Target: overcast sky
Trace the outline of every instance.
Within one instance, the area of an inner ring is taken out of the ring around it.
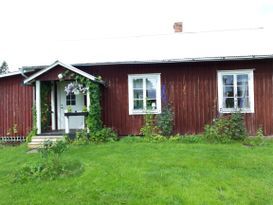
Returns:
[[[17,70],[19,67],[28,65],[51,64],[55,60],[59,58],[62,54],[54,51],[56,45],[72,42],[82,42],[86,40],[107,39],[113,39],[121,37],[163,34],[173,33],[173,23],[176,21],[183,21],[184,25],[184,31],[199,31],[237,28],[264,27],[268,29],[273,29],[273,0],[167,0],[117,0],[113,1],[109,0],[47,0],[43,1],[35,0],[0,0],[0,63],[5,59],[9,65],[10,70]]]

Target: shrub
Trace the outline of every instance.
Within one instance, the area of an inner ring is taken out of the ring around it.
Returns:
[[[82,172],[83,168],[82,164],[78,161],[62,161],[61,156],[67,148],[66,142],[60,141],[55,142],[49,141],[45,141],[43,147],[39,150],[41,154],[41,158],[38,163],[34,164],[25,164],[22,168],[15,172],[13,178],[13,182],[18,182],[22,183],[26,182],[30,180],[38,179],[38,180],[42,179],[46,179],[53,180],[60,177],[70,176],[74,176]]]
[[[170,104],[168,104],[163,106],[161,114],[157,115],[156,120],[156,124],[159,130],[159,133],[165,136],[169,136],[171,135],[173,131],[174,117],[174,113]]]
[[[37,129],[35,128],[33,129],[27,134],[26,138],[26,142],[31,142],[34,135],[35,136],[37,133]]]
[[[87,129],[82,129],[81,131],[77,132],[76,133],[76,137],[74,141],[75,144],[81,144],[79,145],[88,144],[90,143],[90,139],[89,135],[87,131]]]
[[[97,143],[105,142],[109,142],[117,140],[117,133],[110,128],[105,127],[105,128],[102,129],[94,133],[91,137],[91,141]]]
[[[265,145],[266,140],[265,139],[264,135],[263,134],[263,129],[261,128],[259,128],[256,133],[256,136],[255,137],[251,137],[245,138],[245,140],[243,142],[244,145],[249,146],[260,146]]]
[[[156,127],[155,122],[154,115],[150,113],[148,113],[144,115],[144,125],[140,130],[140,134],[144,135],[146,137],[151,137],[157,134],[158,130],[157,125]]]
[[[231,134],[229,130],[229,122],[227,118],[225,117],[221,117],[223,118],[216,119],[213,123],[212,125],[206,125],[204,131],[204,137],[208,142],[213,143],[229,143],[231,140]]]
[[[208,142],[215,143],[229,143],[233,140],[244,140],[247,136],[242,114],[238,112],[234,113],[230,115],[223,116],[217,119],[210,125],[206,125],[204,131],[204,137]]]
[[[169,139],[164,136],[158,134],[153,136],[148,138],[149,141],[152,142],[164,142],[168,140]]]

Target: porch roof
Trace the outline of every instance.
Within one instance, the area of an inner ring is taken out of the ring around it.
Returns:
[[[51,65],[42,69],[30,76],[24,80],[24,84],[30,84],[34,82],[36,78],[49,71],[54,68],[58,66],[60,66],[71,71],[76,73],[93,81],[101,84],[105,84],[104,81],[101,80],[96,78],[96,77],[77,68],[71,65],[65,64],[59,61],[56,61]]]

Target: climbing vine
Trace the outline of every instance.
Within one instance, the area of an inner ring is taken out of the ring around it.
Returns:
[[[34,137],[37,133],[37,115],[35,103],[34,105],[33,103],[32,112],[33,126],[29,133],[27,134],[26,138],[26,142],[31,142],[33,135]]]
[[[75,78],[75,80],[83,84],[88,88],[90,100],[90,104],[88,116],[86,122],[90,132],[91,136],[95,134],[95,133],[103,128],[103,124],[101,118],[101,107],[100,103],[101,97],[101,93],[100,84],[99,84],[88,79],[82,76],[78,75],[76,75]]]
[[[51,117],[50,112],[50,94],[51,90],[50,83],[43,82],[42,84],[41,82],[41,125],[44,130],[48,130],[50,127],[50,121]]]
[[[101,118],[101,103],[100,105],[101,97],[101,88],[99,83],[98,82],[94,82],[87,78],[77,74],[68,72],[69,71],[65,71],[62,75],[62,76],[67,78],[70,79],[74,78],[76,82],[81,84],[85,86],[88,89],[90,101],[90,105],[87,118],[86,121],[87,126],[90,132],[91,137],[92,136],[103,128],[103,124]],[[100,77],[96,79],[99,81],[102,79]]]

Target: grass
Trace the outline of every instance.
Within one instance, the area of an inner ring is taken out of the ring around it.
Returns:
[[[240,144],[219,145],[201,144],[157,143],[132,143],[119,142],[98,145],[72,146],[63,156],[67,159],[80,159],[85,166],[85,170],[82,175],[75,177],[63,178],[52,181],[33,181],[22,184],[18,183],[12,183],[12,173],[28,162],[38,161],[39,154],[26,154],[26,146],[0,148],[0,204],[74,204],[157,204],[180,204],[188,204],[192,205],[199,204],[205,205],[224,204],[244,204],[254,205],[273,204],[273,144],[262,147],[247,147]]]

